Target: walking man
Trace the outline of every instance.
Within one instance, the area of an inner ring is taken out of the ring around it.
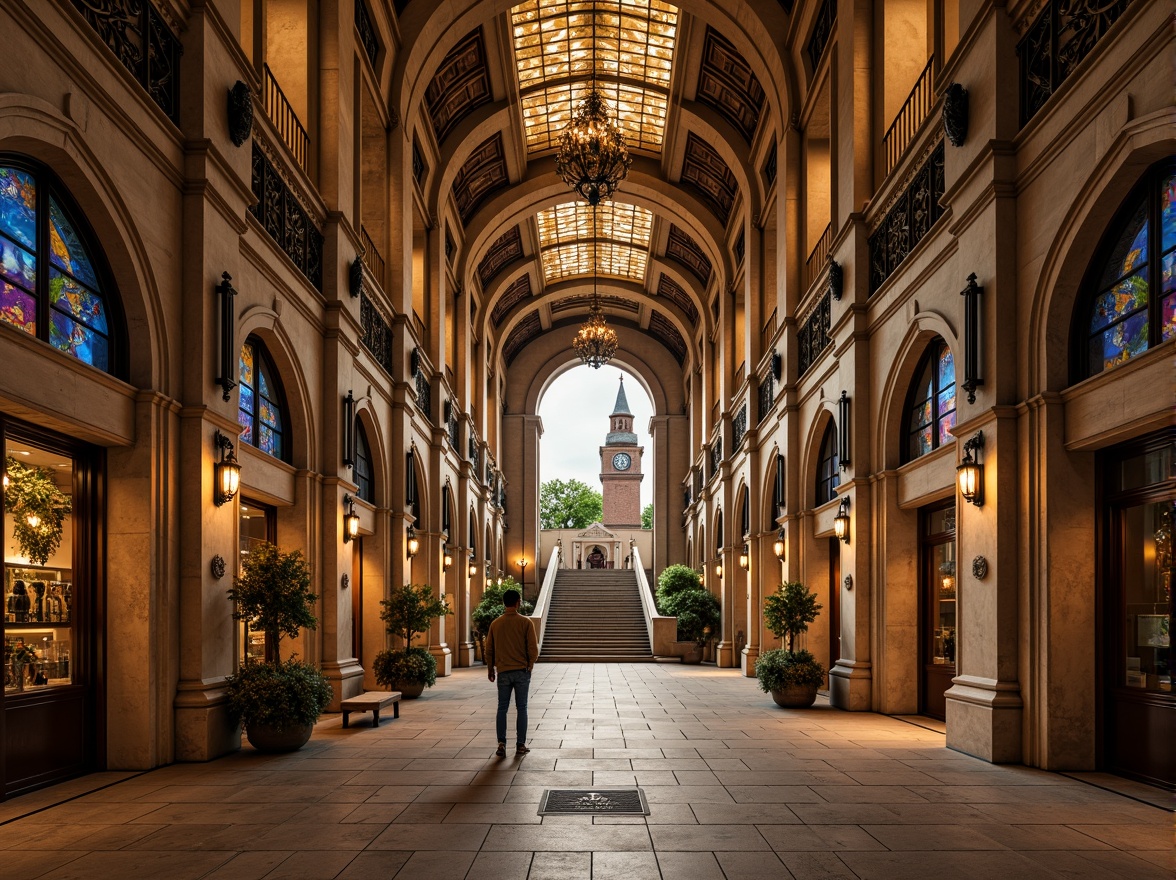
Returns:
[[[538,653],[537,637],[531,620],[519,614],[520,592],[510,588],[503,595],[505,612],[491,623],[485,642],[484,652],[489,681],[498,683],[498,702],[496,729],[498,745],[496,755],[501,758],[506,757],[506,737],[507,715],[512,691],[514,695],[517,716],[516,725],[516,755],[521,756],[530,752],[526,745],[527,721],[527,701],[532,668]]]

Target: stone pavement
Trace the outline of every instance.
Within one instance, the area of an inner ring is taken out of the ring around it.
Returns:
[[[174,765],[129,778],[32,813],[53,790],[4,803],[0,818],[30,812],[0,825],[0,876],[7,878],[116,878],[184,880],[188,878],[432,878],[668,880],[812,877],[913,878],[1173,877],[1172,813],[1064,776],[1015,766],[994,766],[944,748],[942,734],[889,717],[833,710],[821,701],[811,710],[785,712],[735,671],[667,664],[549,664],[536,667],[531,690],[531,755],[493,759],[495,692],[481,668],[459,670],[374,730],[361,715],[344,731],[338,715],[324,717],[307,747],[290,756],[263,756],[249,749],[206,764]],[[536,811],[544,788],[641,785],[649,801],[650,817],[539,817]]]

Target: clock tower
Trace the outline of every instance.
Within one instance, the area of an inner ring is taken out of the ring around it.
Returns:
[[[603,485],[603,526],[610,528],[641,528],[640,487],[643,476],[641,469],[642,447],[637,446],[637,437],[633,430],[633,415],[629,409],[622,378],[604,445],[600,447],[601,463],[601,481]]]

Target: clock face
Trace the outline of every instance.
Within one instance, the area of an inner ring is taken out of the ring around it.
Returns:
[[[622,471],[627,470],[631,464],[631,459],[629,455],[625,453],[617,453],[612,460],[613,467],[617,470]]]

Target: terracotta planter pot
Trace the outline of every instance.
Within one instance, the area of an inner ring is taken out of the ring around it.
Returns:
[[[299,749],[310,739],[313,729],[313,722],[302,727],[294,726],[278,730],[269,725],[256,722],[247,726],[246,732],[249,743],[259,751],[273,753],[291,752]]]
[[[703,657],[703,647],[695,644],[689,647],[681,656],[682,663],[687,664],[701,664]]]
[[[399,682],[394,685],[394,690],[401,692],[403,699],[415,699],[421,696],[425,688],[424,682]]]
[[[777,705],[786,708],[806,708],[812,706],[817,695],[818,687],[814,685],[792,685],[785,688],[771,691],[772,698]]]

